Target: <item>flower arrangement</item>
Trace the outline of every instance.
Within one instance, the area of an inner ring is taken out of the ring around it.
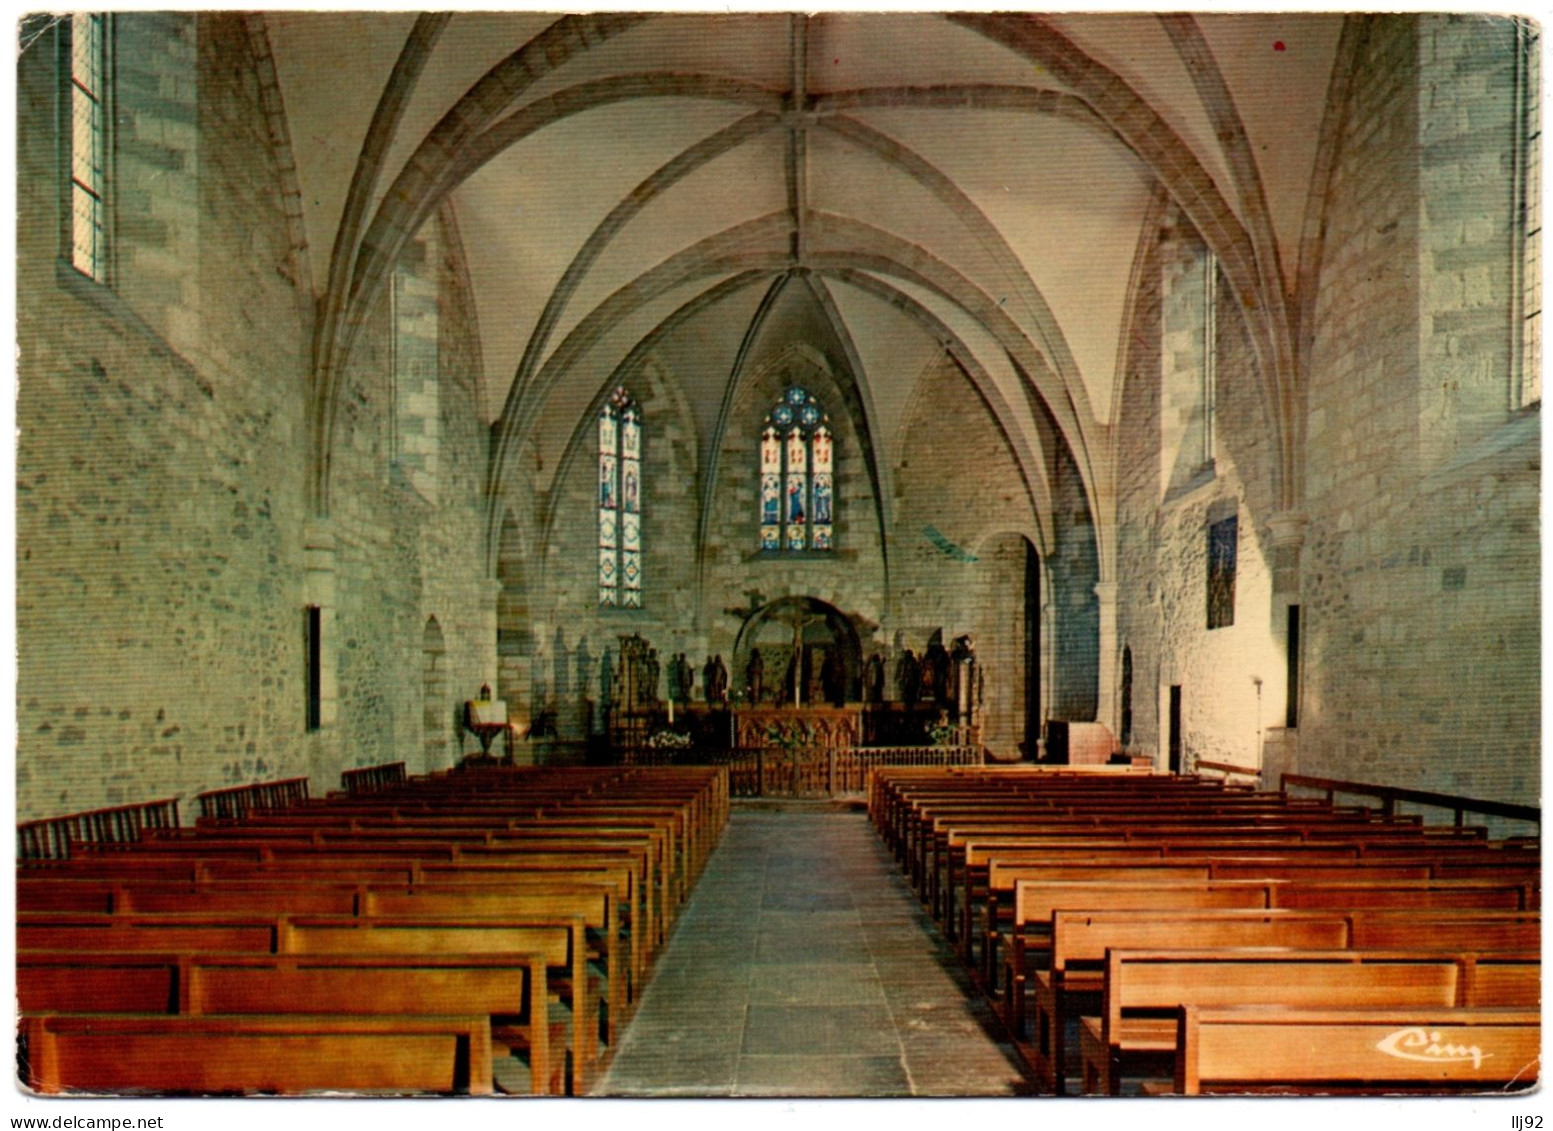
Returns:
[[[666,729],[657,729],[647,737],[645,744],[648,748],[679,750],[688,749],[692,744],[692,737],[687,733],[682,733]]]

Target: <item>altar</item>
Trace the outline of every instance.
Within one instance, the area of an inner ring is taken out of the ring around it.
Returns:
[[[863,744],[863,707],[859,705],[832,706],[822,705],[805,707],[740,707],[733,711],[735,745],[740,748],[803,747],[826,749],[855,747]]]

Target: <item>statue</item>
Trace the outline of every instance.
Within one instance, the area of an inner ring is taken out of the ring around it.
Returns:
[[[884,662],[882,653],[876,651],[870,657],[866,664],[864,697],[866,701],[877,703],[882,702],[884,698]]]
[[[752,705],[761,703],[763,695],[763,685],[764,665],[759,649],[753,649],[747,664],[745,678],[747,697]]]
[[[650,648],[647,653],[645,664],[645,677],[646,691],[645,700],[649,702],[656,701],[658,697],[658,688],[660,673],[660,666],[656,649]]]
[[[684,703],[689,702],[694,685],[694,673],[685,653],[681,652],[670,659],[668,673],[668,697],[674,701]]]
[[[896,677],[901,700],[908,706],[915,704],[921,691],[922,681],[922,671],[917,659],[911,649],[906,649],[897,665]]]
[[[728,682],[728,674],[719,654],[708,660],[703,670],[703,693],[707,704],[725,702],[727,698]]]
[[[952,696],[953,690],[950,684],[950,656],[941,643],[931,644],[923,659],[923,670],[922,685],[924,698],[941,703],[948,701]]]
[[[820,674],[820,684],[825,699],[834,705],[841,706],[845,704],[846,696],[846,674],[844,665],[835,649],[828,649],[822,662]]]

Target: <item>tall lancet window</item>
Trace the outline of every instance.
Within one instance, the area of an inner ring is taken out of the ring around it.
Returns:
[[[108,271],[107,237],[108,226],[109,106],[110,71],[107,15],[99,14],[77,14],[70,17],[70,156],[71,262],[76,269],[98,282],[106,282]]]
[[[765,419],[760,442],[761,475],[760,526],[762,551],[829,551],[833,545],[834,482],[833,477],[834,444],[826,413],[815,398],[803,388],[791,386]]]
[[[642,608],[642,496],[641,467],[643,432],[640,407],[626,389],[617,387],[599,413],[599,605],[606,607]]]

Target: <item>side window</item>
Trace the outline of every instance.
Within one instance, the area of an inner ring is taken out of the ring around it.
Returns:
[[[111,73],[110,16],[89,13],[70,16],[68,24],[69,48],[68,110],[69,124],[68,246],[70,262],[82,274],[100,283],[109,282],[110,172]]]
[[[599,537],[599,603],[601,607],[642,608],[643,497],[642,464],[644,433],[640,406],[627,390],[617,387],[599,413],[598,491]]]
[[[1211,524],[1208,529],[1207,629],[1232,626],[1234,622],[1235,587],[1238,545],[1238,516],[1233,516]]]

